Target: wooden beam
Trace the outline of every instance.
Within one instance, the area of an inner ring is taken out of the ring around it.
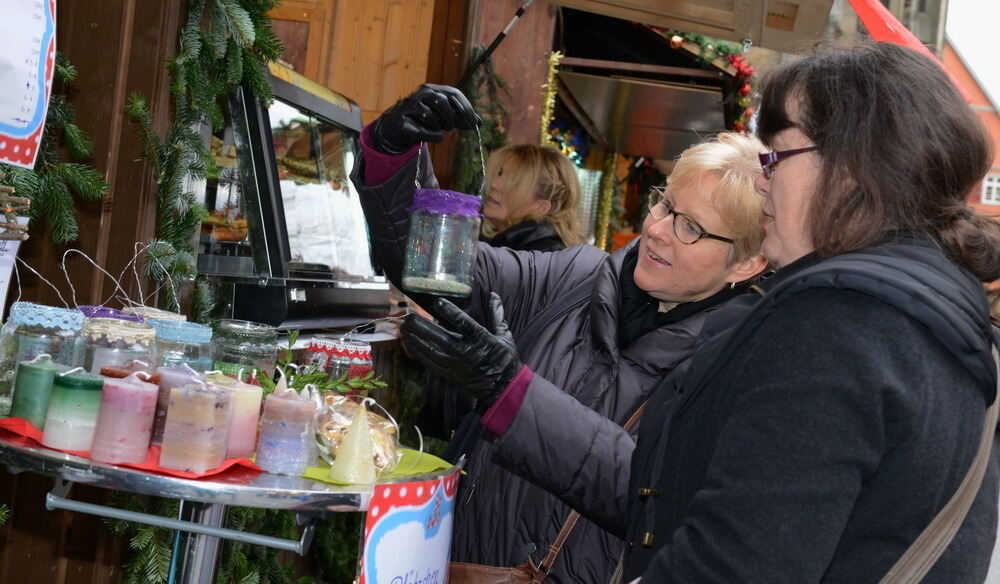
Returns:
[[[560,66],[587,67],[634,73],[647,73],[691,77],[705,79],[719,80],[720,76],[718,72],[707,71],[703,69],[657,65],[626,62],[583,58],[565,57],[560,62]]]

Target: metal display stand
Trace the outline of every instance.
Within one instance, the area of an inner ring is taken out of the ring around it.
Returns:
[[[13,433],[0,429],[0,461],[13,474],[26,471],[55,477],[55,486],[46,496],[46,509],[61,509],[163,527],[176,530],[169,576],[169,584],[194,584],[214,582],[221,538],[296,552],[302,556],[311,544],[315,521],[339,512],[366,512],[372,493],[371,487],[341,486],[315,481],[297,476],[276,475],[235,466],[221,473],[200,479],[185,479],[116,466],[48,449]],[[67,496],[74,482],[137,494],[176,499],[180,502],[179,518],[174,519],[72,500]],[[299,540],[290,540],[223,528],[227,508],[232,505],[247,507],[294,511],[303,531]],[[403,477],[397,481],[418,481],[439,478],[450,471]]]

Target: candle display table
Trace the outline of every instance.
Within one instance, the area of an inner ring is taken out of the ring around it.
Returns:
[[[301,555],[306,552],[311,542],[315,521],[338,512],[358,512],[367,510],[372,491],[370,487],[338,486],[295,476],[276,475],[235,466],[219,474],[200,479],[184,479],[115,466],[48,449],[8,431],[0,429],[0,462],[12,473],[27,471],[55,477],[55,486],[46,496],[46,508],[67,510],[164,527],[176,530],[169,579],[170,584],[194,584],[214,581],[221,538],[296,552]],[[180,502],[179,519],[173,519],[71,500],[67,496],[73,483],[78,483],[139,494],[176,499]],[[290,540],[222,528],[229,505],[294,511],[303,530],[300,540]],[[438,478],[450,471],[404,477],[406,481]]]

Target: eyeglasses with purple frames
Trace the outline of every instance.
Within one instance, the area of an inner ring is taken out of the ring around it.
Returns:
[[[764,177],[769,180],[773,174],[774,169],[778,162],[796,155],[817,150],[818,146],[811,146],[809,147],[780,151],[773,151],[766,153],[759,154],[759,158],[763,171]]]

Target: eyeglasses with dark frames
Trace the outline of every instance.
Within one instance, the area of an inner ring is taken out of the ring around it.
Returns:
[[[817,145],[803,148],[780,151],[773,151],[766,153],[759,154],[759,158],[763,171],[764,178],[769,180],[773,174],[774,169],[778,162],[799,154],[817,150]]]
[[[649,213],[657,222],[673,215],[672,225],[674,234],[678,241],[687,245],[691,245],[704,238],[712,239],[735,245],[735,240],[708,232],[689,216],[685,214],[677,212],[673,205],[666,197],[666,189],[659,187],[653,187],[650,194]]]

